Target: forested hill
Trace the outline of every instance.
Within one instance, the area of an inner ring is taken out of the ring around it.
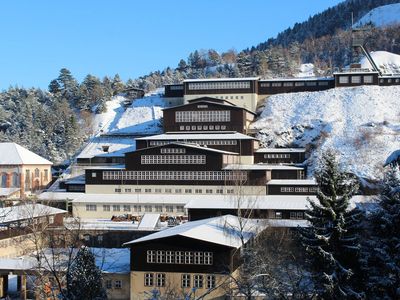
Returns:
[[[270,38],[265,42],[261,43],[255,47],[251,47],[251,51],[258,50],[265,50],[272,46],[280,46],[287,47],[294,42],[301,43],[308,39],[316,39],[328,35],[334,35],[339,30],[347,30],[351,28],[352,22],[351,14],[356,21],[371,10],[377,7],[389,4],[400,2],[399,0],[347,0],[335,6],[315,15],[310,17],[307,21],[301,23],[297,23],[292,27],[290,27],[277,35],[275,38]]]

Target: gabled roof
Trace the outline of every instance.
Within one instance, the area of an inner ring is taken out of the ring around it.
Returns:
[[[236,132],[229,131],[225,131],[221,132],[222,131],[194,132],[186,132],[169,132],[162,134],[146,137],[137,138],[136,140],[172,140],[176,141],[195,140],[257,140],[256,138]]]
[[[228,107],[230,108],[244,110],[254,115],[256,115],[257,114],[250,110],[243,107],[238,106],[231,102],[224,99],[220,99],[209,97],[203,97],[194,99],[188,101],[189,103],[179,105],[171,107],[165,108],[162,111],[174,109],[194,104],[203,103],[211,104],[215,105]]]
[[[167,144],[147,148],[139,149],[135,151],[134,152],[136,152],[145,151],[149,149],[160,148],[170,145],[176,145],[181,146],[187,148],[191,148],[200,150],[205,151],[218,153],[225,154],[238,155],[238,153],[220,150],[212,148],[205,147],[194,144],[184,143],[176,142],[172,142]],[[133,152],[129,152],[132,153],[134,153]]]
[[[0,165],[51,165],[53,163],[40,156],[19,145],[15,143],[0,143]]]
[[[129,245],[176,236],[181,236],[193,239],[234,248],[240,248],[242,245],[241,237],[246,242],[260,231],[265,228],[264,222],[256,219],[245,219],[230,215],[224,215],[226,216],[217,217],[184,223],[175,227],[166,229],[150,235],[125,243],[124,245]],[[239,230],[242,226],[243,230]]]

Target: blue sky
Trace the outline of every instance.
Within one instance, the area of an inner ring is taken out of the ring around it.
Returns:
[[[47,88],[50,81],[58,76],[59,70],[64,67],[70,69],[74,76],[80,81],[89,73],[101,78],[106,75],[112,76],[118,72],[123,80],[137,77],[168,66],[175,67],[180,58],[187,58],[188,54],[197,49],[207,49],[212,48],[220,52],[233,48],[239,51],[264,41],[290,26],[343,1],[341,0],[198,0],[145,0],[139,1],[67,0],[63,1],[53,0],[1,0],[0,5],[0,89],[5,89],[12,85]]]

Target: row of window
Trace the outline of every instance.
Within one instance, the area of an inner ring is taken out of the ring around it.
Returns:
[[[264,154],[264,158],[273,159],[286,159],[290,158],[290,154]]]
[[[238,180],[243,181],[247,180],[247,172],[243,171],[103,171],[103,180],[149,180],[172,181],[234,181]]]
[[[353,75],[351,76],[339,76],[339,83],[342,84],[347,84],[351,82],[352,83],[357,84],[361,84],[362,79],[363,77],[363,83],[370,84],[374,83],[373,82],[373,76],[371,75],[359,76],[361,75]]]
[[[186,140],[185,142],[193,144],[204,145],[237,145],[237,140]],[[150,141],[150,146],[157,146],[169,144],[173,141]]]
[[[220,99],[230,100],[234,100],[234,99],[238,100],[239,98],[243,100],[244,98],[244,96],[237,96],[239,95],[234,96],[230,95],[232,96],[215,96],[215,98]]]
[[[230,81],[226,82],[220,81],[222,82],[205,82],[189,83],[188,85],[188,89],[191,90],[200,90],[231,89],[250,89],[250,82],[248,81]]]
[[[206,164],[206,156],[204,155],[142,155],[141,158],[141,164],[181,164],[179,165],[186,164],[191,164],[195,165],[202,164]]]
[[[147,286],[165,287],[166,281],[166,274],[162,273],[145,273],[144,278],[144,285]],[[204,288],[204,275],[193,275],[193,288]],[[181,274],[181,288],[191,288],[191,274]],[[215,275],[206,275],[205,286],[207,289],[211,289],[215,288],[216,284],[216,279]]]
[[[304,219],[304,212],[290,212],[290,219]],[[283,215],[281,211],[275,211],[275,219],[282,219]]]
[[[226,130],[228,126],[224,125],[189,125],[183,126],[183,125],[179,127],[179,130],[184,131],[198,131],[219,130]]]
[[[161,212],[159,213],[165,212],[170,213],[174,212],[174,206],[172,205],[135,205],[123,204],[125,205],[115,204],[112,205],[108,204],[104,204],[103,207],[103,211],[109,212],[108,211],[118,212],[122,211],[127,212],[131,212],[132,210],[135,212]],[[86,211],[97,211],[97,205],[95,204],[86,204]],[[180,213],[184,213],[184,206],[178,205],[179,206],[175,206],[176,212]]]
[[[297,86],[295,87],[310,86],[328,86],[330,82],[326,81],[294,81],[296,82],[290,81],[286,81],[284,82],[264,82],[260,83],[260,87],[290,87]]]
[[[182,251],[177,251],[151,250],[147,250],[147,263],[154,263],[177,264],[185,264],[208,265],[213,265],[213,252],[204,252]]]
[[[171,91],[178,91],[183,90],[183,85],[170,85],[169,88]]]
[[[282,193],[294,193],[292,192],[299,193],[316,193],[318,189],[317,187],[281,187],[280,189]]]
[[[20,187],[20,178],[19,174],[15,173],[12,173],[11,176],[10,185],[9,187],[17,188]],[[3,188],[7,188],[8,174],[6,173],[2,173],[0,177],[0,187]]]
[[[114,287],[116,289],[121,289],[122,287],[122,281],[120,280],[116,280],[115,279],[114,284],[113,286],[113,281],[111,280],[106,280],[105,285],[107,290],[108,289],[112,289]]]
[[[230,117],[230,111],[177,111],[175,114],[175,121],[178,123],[187,122],[185,123],[194,122],[229,122],[231,118]]]
[[[186,149],[184,148],[161,148],[161,154],[184,154],[186,153]]]
[[[181,193],[190,194],[194,193],[197,194],[203,194],[203,189],[199,188],[194,189],[190,188],[186,188],[184,189],[178,188],[174,189],[168,188],[163,189],[159,188],[155,188],[153,193],[160,193],[169,194],[173,193],[178,194],[183,194]],[[224,194],[224,189],[222,189],[218,188],[214,190],[212,189],[205,189],[204,193],[209,194]],[[142,193],[142,189],[140,188],[134,188],[136,189],[129,188],[125,188],[124,191],[126,193]],[[144,190],[143,188],[144,193],[152,193],[153,189],[149,188],[145,188]],[[232,194],[234,193],[234,189],[227,189],[225,190],[226,194]],[[118,193],[122,193],[122,188],[116,188],[115,187],[114,192]]]
[[[391,83],[395,82],[396,83],[400,83],[400,79],[398,78],[395,79],[389,78],[387,80],[386,78],[386,83]],[[380,83],[385,83],[385,79],[380,79]]]

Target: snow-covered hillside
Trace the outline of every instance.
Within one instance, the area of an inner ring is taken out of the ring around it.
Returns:
[[[380,69],[381,70],[383,74],[400,74],[400,55],[399,55],[384,51],[374,51],[376,52],[371,52],[371,55],[374,61]],[[360,63],[362,68],[367,68],[372,69],[372,67],[368,60],[364,57],[361,61]]]
[[[275,95],[266,100],[265,107],[261,115],[252,127],[260,130],[259,137],[265,146],[295,146],[316,148],[309,160],[311,172],[315,166],[316,159],[323,150],[332,149],[341,153],[341,163],[360,177],[372,179],[379,179],[382,174],[382,168],[388,156],[400,147],[400,107],[399,103],[400,87],[363,86],[355,88],[338,88],[320,92],[311,92]]]
[[[395,3],[397,4],[392,4],[378,7],[372,10],[362,17],[359,21],[354,24],[354,27],[360,27],[371,24],[376,27],[384,27],[393,25],[400,24],[400,3]]]
[[[160,120],[162,116],[162,109],[166,107],[168,102],[164,101],[161,96],[163,89],[148,94],[143,98],[134,100],[131,106],[125,109],[124,105],[128,99],[122,96],[116,96],[106,103],[107,109],[105,113],[95,115],[93,122],[93,130],[96,136],[97,135],[108,133],[129,134],[153,134],[160,133],[161,129]]]

